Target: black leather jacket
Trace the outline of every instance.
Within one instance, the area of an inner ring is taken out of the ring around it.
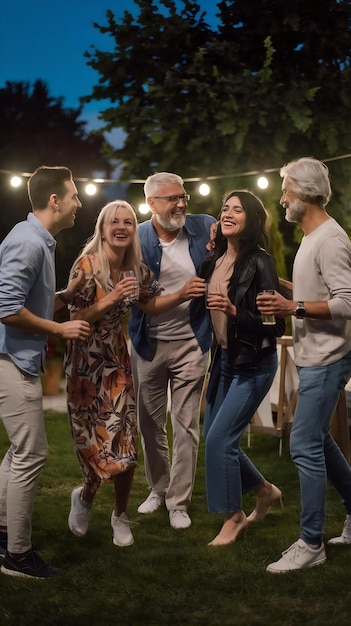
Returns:
[[[229,320],[227,325],[228,333],[228,348],[232,362],[239,365],[248,362],[255,362],[275,352],[276,348],[276,337],[283,336],[285,329],[285,323],[284,318],[276,318],[276,325],[270,326],[263,325],[261,316],[256,307],[256,297],[258,292],[267,289],[279,290],[278,277],[273,259],[264,249],[260,248],[256,254],[249,258],[241,275],[237,286],[234,290],[231,279],[229,283],[228,294],[230,300],[237,307],[237,316],[233,321]]]
[[[283,336],[285,329],[285,322],[283,318],[276,318],[276,325],[268,326],[263,325],[261,316],[256,307],[256,296],[259,291],[267,289],[279,290],[278,276],[273,259],[264,249],[260,248],[247,261],[235,288],[233,284],[233,277],[229,280],[228,293],[229,299],[236,306],[237,314],[235,319],[228,318],[227,329],[227,343],[231,361],[233,365],[248,366],[275,352],[276,348],[276,337]],[[217,257],[212,262],[214,267]]]

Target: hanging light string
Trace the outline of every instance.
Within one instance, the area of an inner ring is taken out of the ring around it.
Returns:
[[[199,182],[205,180],[210,181],[236,177],[253,176],[278,172],[281,168],[268,168],[270,169],[258,170],[254,170],[236,173],[221,175],[214,175],[199,177],[183,178],[184,182]],[[74,178],[76,182],[103,184],[109,183],[128,184],[143,184],[146,179],[118,179],[86,177],[75,177]],[[27,172],[15,172],[4,169],[0,169],[0,174],[11,176],[16,176],[25,178],[29,178],[32,174]],[[351,158],[351,154],[345,154],[339,156],[322,159],[324,163]]]

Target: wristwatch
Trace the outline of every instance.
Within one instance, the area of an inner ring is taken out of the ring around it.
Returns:
[[[299,319],[304,319],[306,315],[306,310],[303,301],[298,301],[298,303],[294,313],[296,318]]]

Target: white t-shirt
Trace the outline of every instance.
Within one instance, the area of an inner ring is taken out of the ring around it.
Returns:
[[[160,295],[165,295],[173,293],[179,290],[188,280],[196,275],[195,267],[189,253],[189,244],[187,236],[182,228],[174,241],[168,242],[160,241],[162,248],[162,254],[159,281],[164,290]],[[190,300],[175,307],[166,313],[151,317],[150,328],[150,337],[162,340],[176,340],[194,337],[194,333],[191,327],[190,322],[189,310]]]

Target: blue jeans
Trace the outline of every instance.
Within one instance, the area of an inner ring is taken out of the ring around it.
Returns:
[[[318,543],[322,542],[325,516],[325,504],[327,477],[340,495],[347,512],[351,514],[351,469],[345,458],[329,432],[330,422],[338,401],[339,394],[351,376],[351,351],[341,359],[331,365],[307,367],[298,367],[299,381],[298,399],[290,439],[290,450],[292,458],[298,469],[301,495],[301,531],[300,536],[306,543]]]
[[[233,513],[241,509],[241,495],[250,491],[262,483],[264,479],[239,446],[240,438],[251,420],[254,413],[270,389],[277,367],[277,358],[276,354],[266,358],[249,368],[239,367],[233,367],[228,360],[228,350],[221,350],[220,377],[215,398],[212,404],[206,407],[204,422],[204,434],[206,441],[206,483],[208,507],[210,512],[219,513]]]

